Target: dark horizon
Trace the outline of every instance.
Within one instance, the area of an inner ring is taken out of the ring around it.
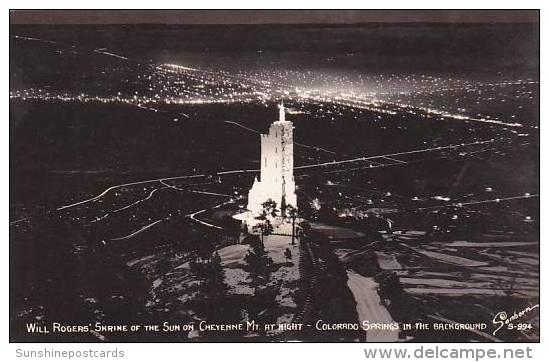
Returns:
[[[10,10],[10,25],[37,25],[41,24],[64,25],[156,24],[177,25],[256,25],[279,24],[297,25],[316,24],[344,25],[378,23],[449,23],[453,24],[462,23],[476,24],[513,23],[539,23],[539,10],[239,10],[214,9],[210,10]]]

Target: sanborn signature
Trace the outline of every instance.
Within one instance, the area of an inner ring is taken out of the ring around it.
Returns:
[[[507,312],[503,311],[496,314],[493,319],[493,322],[496,327],[493,333],[494,337],[498,331],[506,325],[508,326],[508,329],[514,329],[512,322],[517,320],[523,317],[528,313],[535,309],[539,308],[539,304],[535,304],[537,305],[530,306],[519,312],[514,312],[512,316],[508,316]],[[509,328],[510,325],[513,328]]]

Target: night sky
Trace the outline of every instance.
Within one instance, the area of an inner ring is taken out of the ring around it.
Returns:
[[[539,10],[533,10],[11,10],[10,15],[10,24],[116,24],[127,23],[190,24],[266,24],[270,23],[289,24],[323,23],[332,24],[344,24],[378,22],[431,22],[454,23],[539,23]]]

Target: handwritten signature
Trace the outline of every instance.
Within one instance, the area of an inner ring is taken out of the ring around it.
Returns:
[[[493,319],[493,324],[497,327],[492,334],[495,336],[498,331],[506,325],[508,325],[512,322],[517,320],[523,317],[528,313],[535,309],[539,308],[539,304],[535,304],[537,305],[530,306],[519,312],[514,312],[512,316],[508,316],[507,312],[503,311],[499,312],[495,315]]]

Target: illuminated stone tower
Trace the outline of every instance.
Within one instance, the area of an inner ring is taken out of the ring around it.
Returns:
[[[285,111],[283,101],[279,106],[279,120],[272,123],[267,134],[261,134],[261,162],[260,181],[256,177],[253,185],[249,192],[247,208],[254,214],[259,214],[262,209],[262,203],[270,199],[276,202],[278,209],[284,211],[287,206],[291,205],[297,209],[297,201],[295,191],[295,185],[293,173],[293,122],[285,120]]]

